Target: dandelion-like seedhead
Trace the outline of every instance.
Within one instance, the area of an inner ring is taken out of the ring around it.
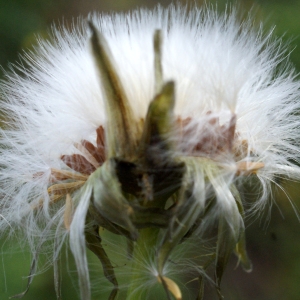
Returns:
[[[250,17],[241,22],[234,10],[221,14],[209,8],[188,10],[179,6],[171,6],[167,9],[138,10],[128,14],[92,15],[88,20],[79,20],[70,32],[63,28],[54,31],[53,42],[41,41],[35,51],[22,57],[27,66],[20,65],[6,75],[6,80],[1,83],[1,105],[4,127],[1,131],[1,200],[0,230],[12,233],[19,232],[27,239],[33,254],[28,287],[36,270],[38,255],[51,243],[57,294],[60,298],[58,260],[61,248],[65,241],[69,244],[75,259],[82,299],[90,299],[90,282],[86,249],[92,251],[101,261],[104,276],[112,285],[110,299],[115,299],[120,289],[126,290],[128,299],[142,299],[149,296],[149,288],[156,285],[164,289],[166,298],[182,299],[184,280],[197,281],[195,295],[201,300],[204,281],[212,281],[221,299],[220,282],[231,252],[236,253],[244,268],[250,272],[251,266],[245,248],[244,223],[246,199],[241,199],[240,192],[245,182],[256,181],[260,183],[259,196],[250,211],[254,215],[268,203],[271,185],[276,175],[299,180],[300,169],[296,164],[299,157],[299,119],[295,112],[299,109],[300,83],[296,81],[293,69],[285,60],[285,52],[280,42],[262,31],[253,29]],[[118,237],[128,246],[115,245],[115,252],[123,251],[126,264],[125,271],[128,285],[118,283],[118,271],[114,269],[110,259],[111,255],[101,238],[109,233]],[[209,277],[205,271],[212,266],[215,278]]]

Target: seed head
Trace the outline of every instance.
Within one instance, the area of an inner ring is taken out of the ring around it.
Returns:
[[[221,300],[220,282],[230,255],[235,252],[246,271],[252,268],[245,249],[244,220],[245,216],[244,203],[247,199],[241,199],[240,190],[244,183],[255,181],[260,182],[259,197],[250,212],[254,214],[268,203],[272,183],[277,175],[299,180],[300,170],[296,163],[299,157],[299,118],[295,112],[299,109],[300,83],[294,79],[294,71],[288,63],[281,65],[285,52],[280,43],[267,34],[252,28],[250,18],[241,22],[233,10],[220,15],[210,8],[188,10],[179,6],[170,6],[167,10],[159,7],[152,11],[139,10],[123,15],[93,15],[88,20],[79,20],[70,33],[64,27],[54,31],[53,42],[41,41],[36,52],[26,54],[22,59],[28,66],[6,74],[6,80],[1,83],[1,110],[4,115],[5,128],[1,130],[0,180],[1,200],[0,230],[4,232],[13,229],[25,235],[34,255],[30,275],[34,275],[37,257],[51,241],[54,246],[53,256],[57,296],[60,297],[57,259],[64,241],[68,241],[76,263],[82,299],[90,299],[90,283],[86,247],[99,258],[106,278],[113,286],[109,299],[114,299],[119,291],[118,276],[102,243],[103,228],[112,235],[120,235],[128,244],[128,262],[130,266],[128,299],[141,299],[145,269],[150,282],[163,286],[167,298],[182,299],[181,283],[177,275],[186,272],[199,282],[198,299],[203,293],[203,281],[208,278],[206,271],[209,266],[213,265],[217,292]],[[189,254],[192,248],[199,252],[197,260],[192,259]],[[213,244],[205,247],[208,235]]]

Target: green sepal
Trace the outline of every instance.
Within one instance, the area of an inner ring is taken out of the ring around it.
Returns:
[[[233,251],[236,244],[236,239],[226,219],[224,218],[220,218],[218,228],[218,235],[216,252],[216,256],[215,277],[216,289],[219,299],[224,299],[221,293],[221,289],[220,287],[223,274],[227,265],[229,259]]]
[[[196,300],[203,300],[204,294],[204,280],[202,276],[199,276],[198,280],[199,286],[199,290]]]
[[[172,150],[174,150],[174,146],[172,142],[172,132],[174,135],[174,115],[173,111],[175,102],[175,86],[173,80],[164,84],[159,94],[152,101],[149,106],[144,126],[141,142],[141,149],[140,151],[141,159],[145,159],[147,164],[163,164],[167,158],[168,160],[172,154]]]
[[[235,248],[235,254],[236,254],[238,258],[238,262],[240,262],[243,268],[246,272],[251,272],[252,270],[252,264],[249,258],[246,249],[245,229],[241,230],[240,238]],[[244,219],[244,210],[241,198],[239,193],[237,189],[233,184],[231,188],[232,193],[236,201],[239,212],[243,219]]]
[[[116,297],[119,289],[118,288],[118,284],[114,271],[114,269],[111,263],[107,254],[102,246],[101,242],[101,238],[99,234],[99,227],[97,226],[93,226],[92,230],[88,230],[85,232],[85,236],[87,248],[91,251],[97,256],[100,261],[102,265],[104,275],[107,279],[109,281],[114,285],[114,287],[108,299],[109,300],[114,300]]]
[[[107,123],[105,128],[106,132],[106,149],[108,158],[117,157],[129,160],[134,156],[140,134],[139,133],[139,124],[136,120],[133,113],[132,108],[127,97],[123,86],[115,67],[112,54],[107,42],[103,35],[99,32],[91,22],[88,23],[92,32],[91,43],[94,60],[100,77],[100,85],[102,86],[104,93],[104,99],[107,119]]]
[[[93,190],[92,193],[91,201],[97,210],[103,217],[107,219],[112,223],[122,227],[129,232],[133,239],[137,238],[138,234],[137,230],[132,222],[131,217],[134,212],[132,208],[122,193],[121,186],[115,171],[115,164],[114,160],[108,160],[92,174],[90,176],[86,184],[90,184]]]
[[[153,40],[154,56],[154,62],[155,82],[155,94],[159,93],[162,87],[163,81],[163,77],[162,58],[162,35],[161,30],[156,30],[154,34]]]
[[[194,188],[193,180],[192,179],[195,175],[196,169],[195,171],[194,165],[187,164],[186,171],[181,188],[178,192],[178,201],[177,205],[180,205],[180,209],[175,208],[173,211],[173,216],[168,229],[165,234],[164,238],[159,249],[157,261],[158,261],[158,270],[162,276],[164,266],[170,254],[174,248],[178,245],[193,226],[197,219],[203,212],[203,208],[202,202],[198,199],[204,196],[205,192],[200,186],[199,190]]]
[[[245,272],[250,272],[252,271],[252,265],[251,261],[248,256],[246,249],[246,243],[245,234],[243,233],[240,238],[239,242],[236,245],[235,250],[235,254],[236,254],[238,258],[238,262],[240,262]]]

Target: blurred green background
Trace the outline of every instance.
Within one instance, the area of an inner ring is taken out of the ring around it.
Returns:
[[[284,193],[279,190],[275,192],[277,204],[271,208],[271,215],[268,211],[258,219],[247,223],[247,240],[249,255],[253,263],[253,272],[249,274],[243,272],[241,268],[236,268],[236,258],[232,258],[225,274],[223,282],[223,290],[226,300],[300,300],[300,225],[290,204]],[[115,11],[125,11],[142,6],[150,8],[160,3],[165,7],[172,1],[140,0],[39,0],[0,0],[0,64],[3,69],[8,69],[9,63],[14,63],[23,49],[30,49],[35,42],[35,35],[47,36],[47,31],[53,23],[69,23],[78,16],[85,16],[92,11],[106,12]],[[291,53],[290,57],[297,70],[300,71],[300,0],[245,0],[235,2],[246,11],[253,8],[258,22],[263,20],[266,29],[276,25],[274,35],[283,36],[283,42],[289,42]],[[26,286],[26,277],[30,264],[30,254],[14,241],[14,245],[22,249],[18,251],[3,237],[0,243],[0,299],[7,299],[11,296],[22,291]],[[29,292],[23,299],[33,299],[50,300],[55,299],[53,280],[53,270],[51,268],[35,278]],[[62,287],[63,299],[79,299],[72,274],[75,270],[72,260],[68,265],[63,258],[61,263],[63,276]],[[289,192],[291,198],[299,207],[300,184],[284,182],[284,186]],[[216,299],[213,289],[208,287],[206,291],[205,300]],[[217,3],[220,10],[224,9],[225,5],[228,1],[212,1],[212,3]],[[181,2],[188,5],[198,1],[186,0]],[[93,299],[106,299],[99,296]],[[0,78],[4,71],[0,70]],[[95,268],[99,266],[95,260]]]

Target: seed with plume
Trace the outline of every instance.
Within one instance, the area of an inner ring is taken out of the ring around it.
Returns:
[[[250,26],[251,18],[240,22],[236,12],[232,10],[220,15],[210,8],[188,10],[179,6],[171,6],[167,9],[140,10],[124,15],[92,15],[88,21],[78,21],[78,29],[69,32],[65,29],[56,30],[53,42],[41,42],[35,53],[27,53],[23,59],[28,66],[21,69],[22,75],[13,70],[1,84],[1,109],[4,114],[5,128],[1,130],[0,183],[2,196],[1,200],[0,231],[16,230],[25,235],[34,254],[27,289],[18,298],[27,292],[35,273],[39,254],[45,251],[49,254],[49,242],[53,243],[53,258],[56,293],[60,299],[58,259],[63,242],[68,240],[75,259],[82,299],[91,299],[89,271],[86,248],[96,255],[102,265],[104,277],[112,284],[109,299],[115,299],[121,290],[117,279],[123,274],[115,269],[111,261],[113,256],[102,241],[106,235],[121,236],[128,247],[115,246],[126,259],[127,299],[142,299],[146,289],[156,284],[163,288],[166,299],[181,299],[186,297],[182,288],[187,279],[198,282],[198,291],[189,293],[201,300],[205,280],[213,281],[220,299],[222,298],[220,286],[222,277],[230,255],[235,252],[245,270],[250,271],[252,267],[245,248],[244,218],[246,213],[255,214],[268,203],[272,183],[277,175],[299,181],[300,168],[295,164],[299,158],[299,118],[294,112],[299,108],[300,84],[295,78],[293,69],[288,63],[280,64],[285,54],[280,43]],[[249,181],[260,183],[258,200],[249,211],[244,211],[244,200],[240,195],[240,188]],[[214,270],[214,280],[206,272],[211,266]]]

